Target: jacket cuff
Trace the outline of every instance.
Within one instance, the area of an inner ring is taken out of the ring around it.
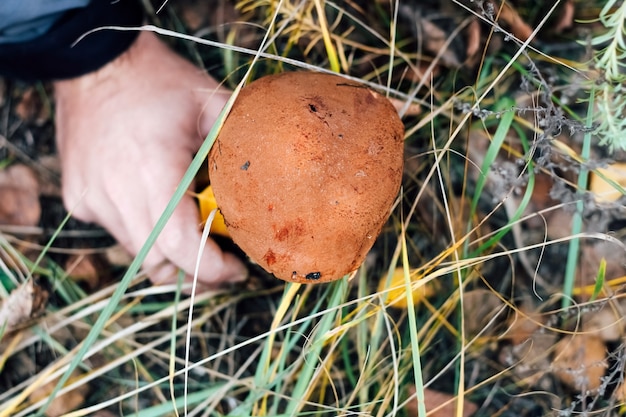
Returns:
[[[73,45],[80,37],[90,30],[104,26],[121,26],[134,27],[142,24],[144,16],[142,5],[137,0],[92,0],[87,7],[70,10],[56,22],[48,32],[41,36],[25,42],[4,44],[0,45],[0,75],[27,81],[40,80],[57,80],[77,77],[95,71],[114,59],[128,49],[138,35],[139,31],[124,31],[105,29],[94,32],[86,36],[79,42]]]

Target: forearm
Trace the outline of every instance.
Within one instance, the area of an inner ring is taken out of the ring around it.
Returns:
[[[67,2],[68,10],[42,10],[43,15],[32,14],[22,14],[22,21],[8,23],[8,18],[0,28],[0,75],[24,80],[73,78],[95,71],[114,59],[125,51],[137,37],[137,31],[100,30],[90,34],[76,44],[78,39],[90,30],[105,26],[139,26],[143,20],[143,8],[137,0],[93,0],[84,7],[76,7],[76,3]],[[8,15],[14,16],[13,20],[20,19],[8,9],[16,6],[9,0],[5,5],[0,4],[0,17]],[[28,7],[25,1],[20,7]]]

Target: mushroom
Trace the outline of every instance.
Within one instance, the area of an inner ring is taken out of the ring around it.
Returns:
[[[402,179],[404,127],[393,105],[383,96],[361,84],[333,75],[309,72],[289,72],[260,78],[242,89],[209,155],[209,176],[217,202],[233,241],[255,262],[280,279],[303,283],[316,283],[336,280],[357,269],[362,263],[388,218]]]

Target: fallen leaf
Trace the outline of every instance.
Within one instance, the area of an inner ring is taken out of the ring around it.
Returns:
[[[602,382],[601,378],[605,375],[608,366],[606,359],[607,351],[605,343],[597,335],[587,334],[577,334],[575,335],[567,336],[562,339],[555,345],[553,366],[554,374],[566,385],[579,392],[595,391],[599,388]]]
[[[23,93],[19,102],[15,108],[15,113],[23,120],[29,122],[33,122],[38,125],[40,125],[50,119],[50,108],[43,101],[39,93],[35,87],[30,87]]]
[[[563,4],[558,20],[555,25],[553,29],[555,33],[560,33],[567,29],[573,27],[574,21],[575,11],[575,7],[572,1],[568,0]]]
[[[502,309],[505,303],[494,292],[483,289],[477,289],[469,291],[463,293],[464,323],[467,338],[472,338],[484,331],[485,327],[490,325],[490,321],[499,313],[502,318],[504,317]],[[495,324],[491,323],[492,328]]]
[[[391,102],[398,112],[406,107],[406,111],[404,113],[405,116],[416,116],[422,113],[421,105],[415,103],[410,103],[407,108],[405,101],[394,98],[389,98],[390,103]]]
[[[625,254],[623,248],[609,241],[587,241],[582,244],[580,249],[579,264],[576,273],[575,285],[577,289],[595,285],[598,272],[603,259],[606,262],[605,279],[607,281],[626,275],[626,265],[624,264]],[[592,292],[578,294],[577,298],[583,301],[589,300]]]
[[[48,293],[31,279],[22,284],[21,286],[11,292],[9,296],[0,303],[0,329],[6,326],[5,331],[10,331],[16,328],[21,324],[40,314],[44,310],[48,297]]]
[[[420,60],[417,64],[418,65],[408,66],[397,74],[395,75],[401,74],[402,78],[405,78],[415,83],[421,83],[426,82],[428,85],[428,81],[431,77],[434,78],[440,75],[441,71],[441,66],[437,65],[431,68],[430,63],[424,60]]]
[[[525,22],[514,8],[507,3],[503,3],[502,7],[500,8],[498,18],[506,23],[513,35],[518,39],[522,41],[526,41],[532,35],[533,29]],[[497,6],[498,5],[494,5],[498,11]]]
[[[382,292],[387,289],[391,289],[387,293],[387,300],[388,306],[400,309],[406,309],[408,305],[403,267],[395,268],[390,281],[387,285],[387,274],[383,274],[379,281],[378,292]],[[420,304],[423,299],[433,296],[436,291],[436,281],[430,280],[420,285],[414,286],[412,293],[414,305]],[[420,277],[411,276],[412,282],[419,281]]]
[[[0,224],[5,224],[21,226],[35,226],[39,221],[41,213],[41,208],[39,200],[39,191],[37,178],[34,172],[27,165],[17,164],[0,171],[0,194],[2,197],[0,200]]]
[[[535,176],[535,183],[531,197],[531,201],[525,211],[526,216],[543,211],[542,216],[532,216],[527,223],[528,227],[541,231],[546,230],[548,238],[555,239],[565,238],[571,236],[573,212],[562,207],[558,208],[559,202],[554,200],[550,195],[550,192],[554,186],[554,179],[552,175],[539,172]]]
[[[605,168],[598,168],[596,172],[591,172],[589,189],[597,203],[604,203],[615,202],[624,195],[623,191],[626,186],[626,163],[614,163]]]
[[[560,207],[546,213],[543,217],[544,223],[547,227],[547,237],[554,240],[567,238],[571,236],[572,232],[573,213],[571,210],[567,210],[562,207]]]
[[[503,337],[510,340],[513,345],[519,345],[526,342],[531,339],[536,332],[541,328],[544,323],[545,318],[541,313],[526,306],[528,304],[522,304],[512,317],[511,317],[509,326]]]
[[[418,18],[418,22],[415,23],[420,26],[423,37],[424,50],[439,56],[442,64],[448,67],[457,68],[461,66],[461,61],[450,48],[446,48],[446,43],[448,39],[448,36],[445,31],[429,20],[424,18]]]
[[[545,325],[548,316],[541,313],[532,300],[522,303],[511,320],[508,329],[503,338],[511,341],[511,345],[504,345],[500,353],[499,360],[504,366],[511,367],[512,374],[527,386],[543,388],[542,385],[546,379],[544,377],[550,368],[552,361],[550,354],[552,348],[558,339],[557,334],[546,329]]]
[[[40,168],[37,173],[39,184],[39,191],[40,195],[45,196],[61,198],[62,195],[60,182],[61,174],[61,163],[58,155],[45,155],[38,158],[37,162]]]
[[[583,332],[588,333],[592,333],[605,342],[619,342],[624,338],[626,331],[626,309],[622,300],[615,300],[615,302],[606,305],[598,311],[591,311],[585,314],[585,320],[583,324]]]
[[[89,384],[85,383],[64,394],[54,398],[44,413],[46,417],[57,417],[68,413],[75,410],[83,404],[90,390]],[[55,380],[43,385],[35,390],[29,397],[30,403],[36,403],[47,398],[51,393],[59,380]],[[78,379],[79,375],[78,371],[74,371],[68,382],[69,385]]]
[[[3,300],[0,310],[0,327],[6,326],[7,330],[14,328],[20,323],[29,319],[32,311],[32,281],[28,281],[23,285],[12,292],[7,299]]]
[[[626,401],[626,383],[622,381],[615,390],[613,395],[616,400],[622,402]]]
[[[457,400],[456,396],[446,393],[426,388],[424,391],[424,399],[425,407],[429,417],[448,417],[455,416],[470,417],[478,410],[478,406],[470,401],[463,399],[463,409],[461,414],[456,413]],[[418,411],[416,401],[411,401],[407,403],[406,410],[407,416],[418,416]],[[414,386],[410,386],[408,389],[409,396],[414,396],[416,391]]]
[[[468,25],[465,31],[466,35],[466,57],[465,64],[470,67],[474,67],[480,58],[481,44],[481,27],[478,19],[474,18]]]
[[[69,256],[65,263],[65,267],[64,269],[72,280],[86,284],[90,290],[98,288],[101,278],[99,271],[105,269],[99,267],[98,264],[101,263],[94,255],[79,255],[75,254]]]
[[[188,29],[195,32],[203,26],[207,24],[207,18],[213,14],[212,5],[208,2],[201,2],[185,0],[176,5],[182,9],[181,17],[183,21]]]

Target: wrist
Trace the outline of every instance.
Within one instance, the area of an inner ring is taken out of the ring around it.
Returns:
[[[142,60],[141,56],[150,48],[150,44],[154,42],[159,42],[156,37],[152,32],[140,31],[134,40],[123,53],[101,67],[91,72],[75,77],[53,81],[53,85],[57,94],[63,94],[63,92],[77,88],[84,90],[103,85],[108,80],[117,78],[121,74],[129,75],[128,71],[133,71],[135,62]]]

